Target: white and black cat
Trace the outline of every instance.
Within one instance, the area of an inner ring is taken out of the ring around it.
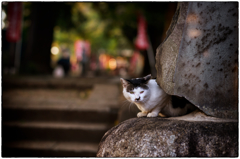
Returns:
[[[169,95],[167,94],[160,88],[155,79],[151,79],[151,75],[148,75],[142,78],[137,78],[129,80],[121,78],[120,79],[123,86],[123,94],[128,101],[135,104],[141,111],[137,115],[137,117],[141,117],[145,116],[150,117],[157,117],[160,113],[167,117],[172,117],[184,115],[188,113],[191,111],[195,110],[196,107],[186,100],[186,99],[174,96]]]

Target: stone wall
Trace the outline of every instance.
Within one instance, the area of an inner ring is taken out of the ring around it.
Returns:
[[[210,115],[222,118],[238,118],[238,2],[198,2],[200,3],[195,2],[185,3],[179,3],[178,7],[172,21],[172,23],[167,33],[167,37],[163,43],[158,48],[156,58],[157,80],[158,84],[169,94],[184,97],[194,104],[208,115]]]

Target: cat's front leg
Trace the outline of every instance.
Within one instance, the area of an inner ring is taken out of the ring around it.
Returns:
[[[147,116],[148,112],[139,112],[137,115],[137,117],[142,117]]]
[[[159,108],[161,107],[158,107],[154,109],[149,113],[148,113],[147,117],[157,117],[161,109]]]
[[[148,113],[147,117],[157,117],[158,115],[158,113],[154,112],[150,112],[152,113]]]

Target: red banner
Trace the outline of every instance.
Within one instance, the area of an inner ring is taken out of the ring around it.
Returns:
[[[83,54],[82,56],[83,52],[84,42],[80,40],[77,40],[74,45],[75,51],[76,56],[78,61],[81,61],[82,59]]]
[[[78,40],[74,42],[76,43],[74,45],[75,51],[75,53],[78,61],[79,61],[86,60],[82,58],[85,56],[86,58],[90,57],[91,51],[91,46],[90,42],[86,41]],[[86,55],[83,55],[84,54]]]
[[[139,15],[138,20],[138,33],[135,43],[136,48],[140,50],[146,50],[148,47],[149,46],[147,38],[146,27],[146,23],[145,18],[141,15]]]
[[[7,17],[9,24],[7,30],[6,37],[9,42],[16,42],[20,39],[21,35],[21,31],[22,15],[22,2],[8,2],[8,8]]]

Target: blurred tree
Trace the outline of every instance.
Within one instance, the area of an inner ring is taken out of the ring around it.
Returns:
[[[133,2],[121,3],[123,2],[113,3],[100,2],[98,3],[93,3],[93,8],[99,11],[100,15],[103,19],[108,19],[109,23],[108,28],[110,32],[111,28],[115,26],[119,26],[122,30],[124,34],[128,39],[131,43],[133,43],[133,39],[136,37],[137,33],[137,15],[138,13],[142,13],[145,17],[147,21],[147,31],[151,40],[153,44],[153,47],[156,48],[160,44],[160,40],[163,33],[164,25],[166,20],[165,18],[165,14],[167,13],[170,3],[162,2]],[[176,2],[171,4],[176,6]]]
[[[163,40],[163,36],[165,35],[166,29],[169,25],[177,7],[177,3],[161,2],[142,2],[112,3],[101,2],[97,3],[93,3],[94,8],[99,11],[100,15],[103,19],[107,19],[110,23],[107,27],[111,28],[114,26],[119,26],[123,32],[123,34],[127,37],[129,42],[133,45],[133,42],[137,35],[137,13],[141,13],[145,16],[147,23],[147,31],[149,38],[151,42],[154,53],[157,48]],[[144,54],[145,64],[143,74],[147,74],[150,73],[150,68],[148,58],[146,51],[142,51],[143,56]]]
[[[71,16],[71,6],[65,3],[53,2],[33,2],[31,3],[27,2],[24,6],[24,11],[31,12],[25,16],[25,25],[28,25],[23,27],[23,46],[22,63],[21,72],[25,73],[38,74],[48,74],[52,72],[50,65],[50,51],[53,39],[53,29],[56,23],[61,23],[62,28],[66,29],[72,26],[71,20],[69,20],[69,16]],[[64,24],[63,19],[65,22]]]
[[[137,13],[141,12],[145,17],[147,21],[147,31],[153,47],[154,52],[162,40],[163,31],[165,27],[165,22],[170,20],[165,16],[169,8],[175,9],[177,3],[155,2],[120,2],[72,2],[25,2],[30,13],[28,16],[27,20],[30,24],[24,29],[23,36],[23,56],[22,56],[24,67],[22,67],[25,72],[34,73],[51,73],[50,60],[50,50],[53,40],[70,46],[78,39],[82,39],[90,41],[92,50],[92,53],[97,53],[99,49],[104,49],[108,53],[116,56],[119,49],[134,48],[134,40],[137,35]],[[142,52],[145,57],[145,74],[150,71],[146,52]],[[169,7],[170,4],[173,7]]]
[[[56,15],[54,11],[53,13],[53,8],[55,8],[55,3],[51,3],[33,2],[31,8],[31,23],[28,34],[27,41],[26,51],[24,60],[23,64],[25,64],[24,68],[30,69],[28,73],[50,73],[51,70],[50,65],[50,51],[51,45],[53,38],[53,28],[55,24]]]
[[[117,49],[131,48],[131,46],[124,35],[123,35],[121,27],[117,25],[109,26],[109,19],[103,19],[97,10],[93,9],[93,3],[87,3],[81,2],[83,3],[75,3],[72,7],[72,13],[71,18],[73,25],[71,28],[66,29],[62,29],[61,23],[57,24],[54,40],[58,43],[64,43],[68,45],[72,44],[78,39],[88,40],[91,44],[92,53],[97,53],[99,49],[103,49],[109,54],[113,55],[117,55]],[[66,42],[67,36],[71,37]]]

